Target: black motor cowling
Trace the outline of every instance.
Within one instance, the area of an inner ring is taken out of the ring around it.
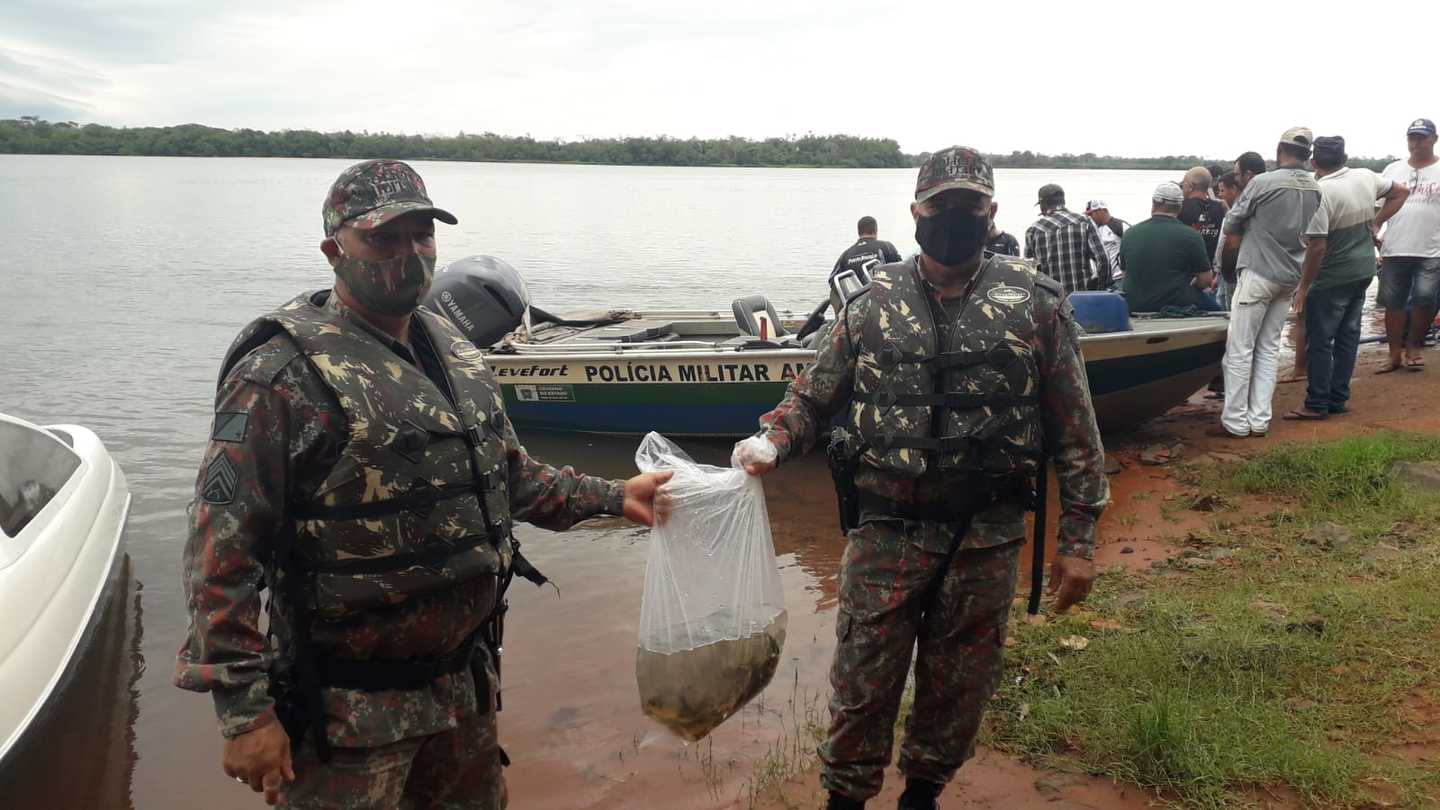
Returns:
[[[448,317],[472,343],[481,348],[489,347],[525,323],[530,306],[530,297],[524,280],[510,264],[496,257],[481,255],[466,257],[452,262],[437,272],[423,305]]]

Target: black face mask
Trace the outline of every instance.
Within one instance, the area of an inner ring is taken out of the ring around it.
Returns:
[[[924,254],[942,265],[951,267],[961,265],[978,254],[983,248],[989,233],[990,223],[988,216],[974,213],[963,208],[948,208],[930,217],[917,218],[915,237]]]

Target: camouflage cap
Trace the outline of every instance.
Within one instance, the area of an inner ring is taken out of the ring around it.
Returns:
[[[977,150],[961,146],[952,146],[934,153],[921,165],[916,183],[915,202],[922,202],[938,194],[954,189],[966,189],[993,196],[994,192],[993,172],[987,159]]]
[[[324,234],[331,237],[343,223],[359,229],[371,229],[382,225],[400,215],[417,211],[429,212],[436,219],[453,225],[458,221],[452,214],[433,205],[420,176],[406,163],[393,160],[369,160],[354,165],[343,171],[331,186],[323,207]]]

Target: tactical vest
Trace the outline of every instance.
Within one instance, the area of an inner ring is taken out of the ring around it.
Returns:
[[[993,256],[985,260],[958,321],[951,326],[948,346],[938,347],[939,334],[916,259],[875,268],[869,290],[869,309],[858,340],[849,427],[865,447],[859,462],[890,473],[917,477],[931,470],[955,470],[1008,478],[1032,475],[1038,467],[1042,437],[1037,400],[1039,376],[1031,345],[1036,329],[1034,303],[1036,277],[1026,262],[1012,257]]]
[[[221,379],[248,352],[282,331],[293,341],[345,411],[349,429],[341,456],[316,491],[290,507],[295,533],[291,561],[308,580],[312,608],[323,618],[337,619],[463,585],[486,586],[510,566],[509,507],[498,387],[481,362],[481,353],[443,317],[422,309],[414,313],[438,356],[449,391],[442,391],[421,369],[399,357],[377,339],[324,307],[326,292],[304,294],[249,325],[235,341],[223,366]]]

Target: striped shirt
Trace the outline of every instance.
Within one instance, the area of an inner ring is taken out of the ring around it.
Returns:
[[[1320,290],[1354,283],[1373,277],[1376,272],[1376,254],[1371,227],[1376,215],[1376,201],[1390,193],[1392,182],[1367,169],[1343,167],[1318,179],[1322,202],[1306,228],[1306,235],[1325,237],[1327,241],[1325,254],[1311,290]]]
[[[1112,284],[1112,268],[1106,251],[1092,221],[1087,217],[1060,207],[1045,214],[1025,232],[1025,257],[1035,260],[1040,270],[1060,283],[1067,293],[1075,291],[1105,289]]]

